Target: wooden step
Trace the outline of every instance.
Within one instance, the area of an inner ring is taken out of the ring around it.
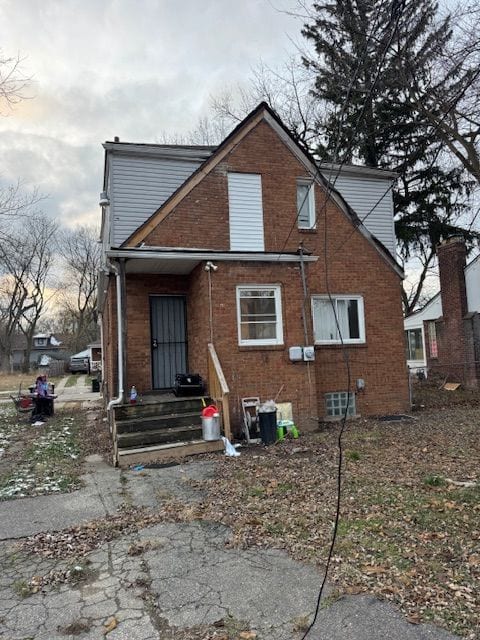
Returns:
[[[119,433],[117,436],[118,448],[123,449],[127,447],[132,447],[155,444],[171,443],[181,441],[198,440],[202,435],[202,428],[197,425],[180,425],[182,426],[166,427],[156,430],[154,429],[150,430]]]
[[[136,464],[145,464],[152,462],[168,459],[180,459],[184,457],[198,454],[221,451],[224,449],[223,440],[207,442],[203,440],[190,441],[171,443],[160,445],[119,450],[117,464],[123,468]]]
[[[116,420],[117,433],[132,433],[138,431],[158,430],[166,428],[183,426],[196,425],[201,428],[201,417],[199,413],[191,413],[185,413],[145,416]]]
[[[200,416],[203,406],[201,397],[187,397],[177,398],[171,395],[167,400],[163,399],[156,401],[140,402],[134,405],[127,404],[114,407],[116,420],[124,420],[132,418],[162,415],[186,413],[195,413]],[[204,402],[209,403],[208,397]]]

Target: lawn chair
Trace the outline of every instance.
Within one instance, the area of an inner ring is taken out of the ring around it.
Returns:
[[[253,443],[257,443],[260,441],[259,434],[259,423],[257,410],[260,403],[260,397],[249,397],[247,398],[242,398],[241,401],[243,414],[244,428],[244,433],[248,444]]]

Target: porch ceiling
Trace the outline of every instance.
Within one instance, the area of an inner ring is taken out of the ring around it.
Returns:
[[[184,258],[179,258],[174,260],[170,259],[160,259],[152,258],[147,260],[131,258],[126,261],[126,273],[138,273],[187,275],[200,263],[200,259]]]

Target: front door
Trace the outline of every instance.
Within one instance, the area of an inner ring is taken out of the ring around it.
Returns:
[[[158,389],[173,388],[176,373],[187,373],[186,307],[186,300],[184,296],[159,295],[150,297],[152,348],[152,366],[153,388]]]

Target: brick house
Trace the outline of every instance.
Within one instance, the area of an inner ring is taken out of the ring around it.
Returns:
[[[407,353],[407,364],[413,373],[420,371],[426,375],[436,373],[454,382],[461,382],[468,388],[478,388],[480,377],[480,255],[466,265],[466,245],[461,237],[452,237],[441,243],[437,248],[437,252],[440,280],[440,292],[435,296],[420,310],[405,318],[404,323]]]
[[[228,411],[233,432],[240,433],[242,418],[240,397],[274,398],[281,388],[279,401],[292,402],[294,419],[301,430],[314,429],[320,419],[338,417],[350,391],[350,413],[360,415],[404,412],[409,402],[404,354],[401,291],[402,272],[392,255],[395,248],[390,184],[394,174],[356,167],[342,167],[334,190],[326,177],[338,174],[336,167],[316,167],[314,160],[297,145],[276,115],[262,102],[217,148],[155,145],[134,145],[117,141],[106,144],[102,229],[105,264],[100,283],[105,395],[113,411],[125,418],[121,406],[132,384],[141,394],[172,388],[174,373],[197,372],[207,381],[210,395],[217,398],[228,385]],[[339,332],[343,335],[353,380],[349,390]],[[364,226],[359,219],[359,211],[369,218]],[[315,347],[305,352],[290,347]],[[367,226],[375,225],[375,237]]]

